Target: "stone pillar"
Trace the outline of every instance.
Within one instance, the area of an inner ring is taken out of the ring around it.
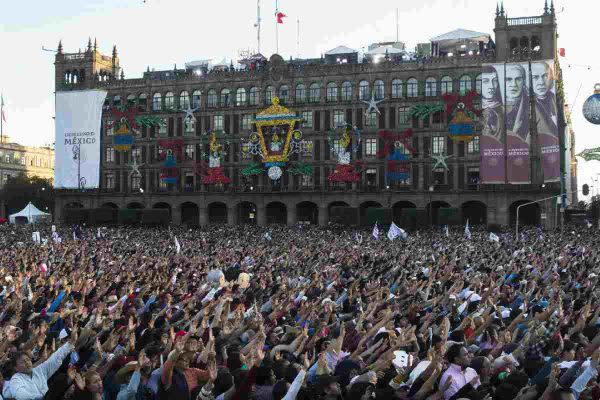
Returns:
[[[266,208],[265,206],[257,206],[256,213],[256,218],[258,227],[259,226],[266,226],[267,223]]]
[[[237,224],[238,222],[238,210],[237,205],[232,205],[234,206],[228,206],[227,213],[227,221],[228,225],[232,226]]]
[[[181,225],[181,210],[178,205],[177,207],[172,208],[171,213],[171,224],[174,225]]]
[[[200,207],[199,210],[199,225],[202,227],[207,226],[209,223],[209,219],[208,212],[207,208],[203,207]]]
[[[424,166],[422,162],[419,162],[418,165],[418,190],[423,190],[424,188]]]
[[[296,224],[297,220],[297,210],[295,205],[290,206],[292,207],[287,206],[287,225],[289,226],[293,226]]]
[[[453,177],[452,188],[453,189],[455,190],[459,188],[459,162],[458,161],[452,166],[453,170],[452,177]],[[463,178],[461,177],[460,177],[461,180]]]
[[[5,209],[6,207],[5,202],[4,200],[0,200],[0,218],[6,218],[5,215]]]
[[[327,226],[329,221],[329,212],[328,207],[319,207],[318,218],[319,227],[320,226]]]

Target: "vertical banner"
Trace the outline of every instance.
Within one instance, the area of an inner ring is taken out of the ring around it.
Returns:
[[[556,79],[554,71],[554,64],[552,60],[532,62],[531,69],[532,87],[535,98],[535,109],[537,124],[538,139],[540,147],[542,169],[544,177],[544,182],[555,182],[560,180],[560,157],[557,104],[556,97]]]
[[[57,92],[55,102],[56,109],[55,124],[55,171],[54,188],[98,188],[100,171],[100,135],[102,108],[107,92],[99,90],[83,90],[81,91],[73,91]]]
[[[482,132],[480,138],[480,153],[481,157],[480,172],[480,179],[483,184],[498,184],[505,183],[505,163],[504,112],[501,87],[497,68],[502,68],[503,64],[499,65],[484,65],[482,73],[482,119],[483,123]]]

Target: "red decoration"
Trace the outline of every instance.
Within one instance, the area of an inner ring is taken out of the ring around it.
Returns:
[[[566,55],[566,53],[565,48],[560,48],[559,50],[559,54],[561,57],[565,57]]]
[[[135,117],[137,116],[138,112],[135,107],[131,107],[124,111],[121,111],[114,107],[111,108],[111,113],[114,119],[107,123],[107,128],[111,128],[119,121],[124,117],[127,121],[128,125],[131,130],[136,130],[139,128],[135,121]]]
[[[380,131],[378,134],[379,137],[383,139],[384,143],[383,149],[376,154],[380,157],[386,157],[390,155],[395,142],[398,141],[403,144],[403,145],[411,154],[415,154],[416,152],[409,142],[413,135],[413,130],[409,128],[404,131],[400,133],[396,133],[388,131]]]
[[[159,160],[163,160],[166,156],[165,150],[171,150],[176,159],[179,160],[182,158],[182,151],[184,144],[184,140],[180,139],[169,140],[161,139],[156,142],[160,148],[159,151]]]
[[[283,24],[283,18],[286,17],[287,17],[287,15],[281,12],[277,12],[276,15],[278,25],[279,24]]]
[[[227,184],[231,182],[230,178],[224,175],[223,170],[224,172],[224,167],[215,167],[207,169],[209,174],[202,176],[202,184],[216,184],[218,183]]]
[[[348,183],[359,182],[361,178],[361,171],[363,166],[361,162],[356,161],[355,163],[351,164],[340,164],[336,165],[334,172],[327,177],[330,182],[344,182]]]
[[[470,91],[465,96],[461,96],[454,94],[446,94],[442,96],[446,107],[446,114],[449,120],[451,119],[454,111],[459,103],[463,103],[466,111],[470,112],[477,116],[481,115],[481,111],[474,108],[473,104],[473,100],[479,97],[479,94],[475,91]]]

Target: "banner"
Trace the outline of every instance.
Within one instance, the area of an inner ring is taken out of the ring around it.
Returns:
[[[480,138],[480,154],[481,158],[480,171],[480,181],[484,184],[500,184],[505,183],[506,178],[505,173],[505,156],[504,152],[505,148],[504,127],[504,111],[499,76],[497,69],[498,65],[484,65],[482,73],[482,122],[483,126]],[[502,63],[499,67],[503,67]]]
[[[55,120],[55,171],[54,188],[98,188],[100,171],[100,136],[102,108],[107,92],[98,90],[75,91],[57,92],[55,100],[56,115]]]
[[[538,140],[540,147],[542,169],[544,178],[544,182],[555,182],[560,180],[560,156],[558,122],[558,114],[556,96],[556,77],[554,71],[554,64],[553,60],[544,60],[546,61],[533,62],[531,66],[532,87],[535,98],[535,108],[537,123]]]

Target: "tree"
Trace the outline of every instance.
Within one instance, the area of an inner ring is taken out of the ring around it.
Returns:
[[[17,212],[24,208],[30,201],[39,209],[46,212],[52,213],[54,209],[54,205],[55,193],[52,185],[50,181],[36,176],[28,177],[24,175],[21,175],[10,178],[0,191],[0,198],[5,201],[6,207],[7,215]]]

